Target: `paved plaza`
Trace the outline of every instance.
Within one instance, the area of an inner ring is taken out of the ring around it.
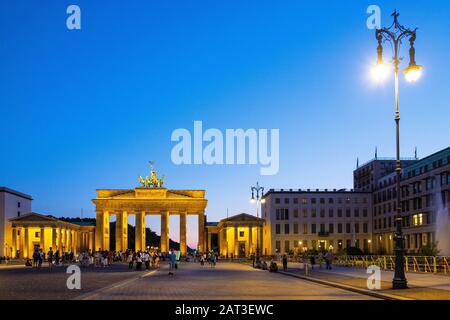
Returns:
[[[387,297],[399,299],[450,300],[450,274],[417,273],[413,272],[407,272],[406,275],[409,289],[403,290],[394,290],[391,288],[394,275],[394,271],[381,271],[381,289],[374,292]],[[359,268],[338,266],[334,266],[332,270],[326,270],[324,266],[321,269],[317,264],[314,270],[309,269],[308,279],[313,280],[324,281],[330,285],[347,286],[360,290],[367,290],[367,279],[368,275],[365,268]],[[305,277],[304,267],[303,263],[289,263],[288,274],[297,276],[303,278]]]
[[[174,276],[168,276],[168,265],[162,265],[161,269],[156,271],[128,271],[126,264],[116,264],[109,268],[95,268],[82,269],[81,284],[81,290],[69,290],[66,286],[66,281],[69,275],[65,273],[66,268],[60,267],[55,269],[51,272],[46,268],[39,270],[18,266],[0,267],[0,299],[81,299],[86,300],[109,299],[124,299],[200,300],[211,299],[215,300],[240,299],[307,299],[311,300],[336,299],[357,300],[374,298],[369,296],[279,274],[254,269],[244,264],[221,262],[214,268],[201,266],[197,263],[182,263]]]

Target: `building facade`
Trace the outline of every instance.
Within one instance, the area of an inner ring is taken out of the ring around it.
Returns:
[[[230,258],[247,257],[250,255],[255,254],[259,249],[260,255],[263,251],[263,246],[264,238],[263,229],[265,220],[245,213],[242,213],[231,217],[220,220],[220,222],[206,222],[207,243],[206,250],[208,251],[212,250],[216,252],[222,257]]]
[[[0,187],[0,257],[11,257],[13,253],[13,247],[12,224],[10,219],[22,216],[24,214],[32,212],[32,197],[29,195],[4,187]]]
[[[442,236],[439,240],[436,236],[436,230],[439,225],[438,216],[442,216],[442,224],[447,224],[450,216],[450,147],[418,160],[404,164],[401,177],[401,203],[402,225],[405,238],[405,248],[408,253],[417,253],[424,247],[436,242],[442,254],[449,254],[448,249],[450,245],[450,230],[446,230],[447,236]],[[396,173],[390,173],[373,180],[372,194],[374,248],[377,253],[393,254],[394,243],[393,242],[395,229],[394,220],[396,213]],[[358,168],[355,172],[355,176],[359,176],[357,172],[363,168]],[[375,160],[368,163],[367,166],[372,165]],[[354,184],[360,184],[356,180]]]
[[[264,196],[266,201],[262,206],[262,217],[265,221],[264,232],[264,254],[296,253],[311,249],[339,250],[351,247],[357,247],[366,252],[370,252],[372,236],[371,194],[367,192],[358,192],[342,190],[278,190],[270,189]]]
[[[42,249],[44,253],[48,252],[51,247],[55,251],[77,253],[84,250],[92,250],[94,245],[94,239],[95,225],[90,226],[67,222],[53,217],[31,212],[10,219],[11,226],[12,248],[10,257],[31,258],[36,249]]]

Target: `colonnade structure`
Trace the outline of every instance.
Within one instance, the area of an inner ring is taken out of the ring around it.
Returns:
[[[264,236],[263,231],[265,220],[246,213],[242,213],[231,217],[223,219],[218,222],[210,222],[206,223],[207,235],[206,247],[208,251],[212,250],[218,252],[220,256],[230,258],[245,257],[256,253],[257,248],[259,247],[260,256],[263,248],[263,242]],[[256,246],[258,242],[260,246]]]
[[[72,252],[76,254],[81,251],[90,250],[94,250],[94,243],[95,225],[81,225],[64,221],[50,216],[47,216],[32,212],[10,219],[12,234],[12,247],[11,249],[12,257],[31,258],[36,248],[42,249],[46,254],[51,247],[56,254],[56,251],[63,252]]]
[[[187,252],[187,215],[198,215],[198,251],[202,253],[205,249],[205,210],[207,203],[204,190],[171,190],[161,187],[162,183],[155,187],[143,182],[143,186],[132,189],[97,189],[97,198],[92,200],[96,207],[96,217],[95,250],[110,250],[110,232],[115,232],[115,251],[124,251],[129,248],[128,243],[128,219],[129,215],[135,215],[135,251],[144,250],[146,246],[146,215],[160,215],[161,223],[161,231],[160,252],[167,252],[171,249],[169,245],[169,221],[171,215],[179,215],[180,231],[179,229],[180,251],[184,256]],[[110,219],[111,215],[116,215],[116,226],[114,231],[110,230]]]

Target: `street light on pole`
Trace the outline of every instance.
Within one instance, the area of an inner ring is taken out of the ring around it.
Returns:
[[[400,60],[399,53],[400,47],[402,40],[409,37],[410,48],[409,53],[410,60],[409,65],[404,71],[405,77],[408,82],[415,82],[420,78],[423,67],[416,64],[414,43],[416,39],[416,32],[417,28],[413,30],[406,28],[398,23],[398,18],[399,14],[395,10],[392,15],[394,20],[390,27],[376,30],[376,39],[378,43],[377,52],[377,65],[372,73],[378,81],[382,79],[387,75],[389,69],[388,65],[383,63],[383,51],[382,42],[389,42],[392,46],[394,55],[392,62],[394,69],[395,91],[395,112],[396,134],[396,210],[395,224],[396,228],[394,237],[395,247],[394,251],[395,255],[395,271],[391,286],[395,289],[404,289],[408,288],[405,274],[404,241],[402,231],[401,200],[400,196],[401,190],[400,182],[401,178],[400,144],[399,139],[399,124],[400,120],[399,107],[398,77]]]
[[[259,218],[259,207],[261,203],[265,203],[265,199],[263,197],[262,199],[264,192],[264,187],[259,186],[259,184],[257,181],[256,186],[257,187],[253,186],[251,188],[252,195],[250,201],[252,203],[256,203],[257,213],[257,218]],[[259,225],[257,226],[256,235],[257,238],[256,243],[256,262],[260,262],[260,257],[259,236]]]

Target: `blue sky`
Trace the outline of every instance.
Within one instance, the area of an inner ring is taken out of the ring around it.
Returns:
[[[403,156],[412,156],[416,145],[421,157],[449,146],[449,63],[450,5],[449,1],[331,1],[316,3],[309,1],[84,1],[27,1],[1,1],[0,8],[0,129],[1,137],[0,184],[34,195],[33,211],[60,216],[79,216],[82,207],[85,216],[94,216],[94,207],[91,201],[97,188],[132,188],[138,185],[137,176],[148,174],[148,160],[154,160],[158,172],[165,174],[167,188],[206,189],[209,202],[207,213],[210,221],[226,216],[227,208],[231,214],[256,211],[249,203],[250,187],[258,181],[267,188],[352,188],[352,171],[359,156],[361,162],[371,158],[377,145],[379,156],[393,156],[395,149],[393,111],[393,79],[376,86],[369,77],[369,69],[376,57],[374,32],[366,28],[366,9],[371,3],[381,6],[383,26],[391,23],[390,13],[396,8],[400,13],[400,22],[407,26],[419,27],[416,45],[417,62],[425,67],[423,78],[413,85],[400,80],[401,146]],[[172,130],[179,128],[193,129],[193,120],[202,120],[204,128],[275,128],[280,129],[280,170],[276,176],[259,176],[259,165],[229,166],[175,166],[170,159]],[[66,9],[72,3],[81,7],[81,30],[66,29]],[[195,224],[191,218],[188,242],[192,245],[196,240]],[[177,239],[177,220],[171,218],[171,234]],[[158,229],[157,219],[149,218],[150,227]],[[403,67],[407,65],[406,44],[401,54],[405,56]],[[386,46],[385,59],[391,54]]]

